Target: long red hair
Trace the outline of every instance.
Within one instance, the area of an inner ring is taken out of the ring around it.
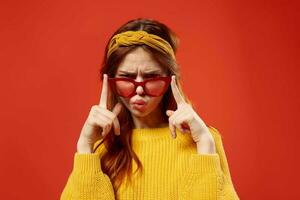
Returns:
[[[108,74],[109,77],[114,77],[119,64],[126,55],[137,47],[140,46],[145,50],[151,53],[153,57],[163,68],[167,69],[168,75],[176,75],[178,87],[182,95],[188,103],[192,104],[190,100],[183,94],[180,82],[179,66],[174,59],[170,55],[166,55],[161,52],[146,45],[135,45],[125,47],[125,46],[120,47],[112,54],[107,59],[106,57],[108,50],[108,45],[113,36],[119,33],[131,30],[132,31],[143,30],[149,33],[159,36],[169,42],[175,54],[178,47],[179,41],[175,34],[172,30],[162,23],[152,19],[139,18],[137,19],[131,20],[123,25],[113,34],[108,42],[107,42],[104,55],[104,59],[100,71],[100,78],[103,82],[103,73]],[[137,163],[137,169],[134,173],[139,171],[141,172],[143,168],[142,164],[131,147],[131,138],[133,125],[133,121],[130,112],[126,109],[122,109],[121,113],[117,116],[120,123],[120,136],[116,136],[111,128],[109,133],[94,149],[94,153],[100,145],[104,145],[107,150],[101,157],[101,165],[103,172],[109,176],[113,184],[115,193],[125,179],[131,182],[132,168],[132,159]],[[172,110],[176,110],[176,103],[170,87],[164,95],[160,105],[164,114],[168,109]],[[121,102],[115,94],[111,94],[111,100],[108,104],[108,109],[112,109],[117,102]],[[164,115],[165,122],[168,122],[168,116]]]

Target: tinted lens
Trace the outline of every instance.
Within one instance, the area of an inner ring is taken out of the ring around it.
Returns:
[[[166,82],[162,80],[150,80],[152,81],[148,81],[145,85],[144,91],[149,95],[152,96],[161,96],[164,91],[165,86]],[[116,91],[120,96],[127,97],[131,95],[133,93],[135,93],[135,88],[133,83],[129,81],[121,80],[117,81],[116,82]]]
[[[134,90],[134,85],[133,83],[128,81],[120,80],[121,81],[116,81],[116,90],[119,95],[124,97],[128,97]]]
[[[150,81],[146,83],[145,87],[146,93],[154,96],[158,96],[162,94],[165,87],[165,81],[161,80],[152,80],[154,81]]]

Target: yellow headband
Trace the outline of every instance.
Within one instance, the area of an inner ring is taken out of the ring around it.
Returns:
[[[127,31],[119,34],[116,34],[111,40],[109,44],[109,47],[107,55],[108,58],[111,54],[113,52],[121,45],[129,46],[135,44],[141,44],[143,43],[162,52],[166,54],[170,54],[174,60],[175,58],[174,52],[171,46],[167,41],[160,37],[156,35],[147,33],[146,31]]]

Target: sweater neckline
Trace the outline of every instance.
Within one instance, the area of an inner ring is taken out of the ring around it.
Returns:
[[[171,140],[171,133],[169,129],[169,126],[162,126],[164,127],[146,128],[133,128],[132,131],[132,140],[135,141],[141,141],[148,140],[146,141],[154,140],[158,139],[167,138],[169,137]]]

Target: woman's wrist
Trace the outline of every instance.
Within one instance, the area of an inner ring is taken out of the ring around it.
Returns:
[[[196,143],[197,149],[197,153],[200,154],[215,154],[216,152],[215,147],[215,143],[213,139],[214,138],[211,138],[203,137],[200,141]]]
[[[83,138],[79,138],[78,142],[77,143],[77,152],[80,153],[92,153],[93,151],[93,144],[89,143],[88,141]]]

